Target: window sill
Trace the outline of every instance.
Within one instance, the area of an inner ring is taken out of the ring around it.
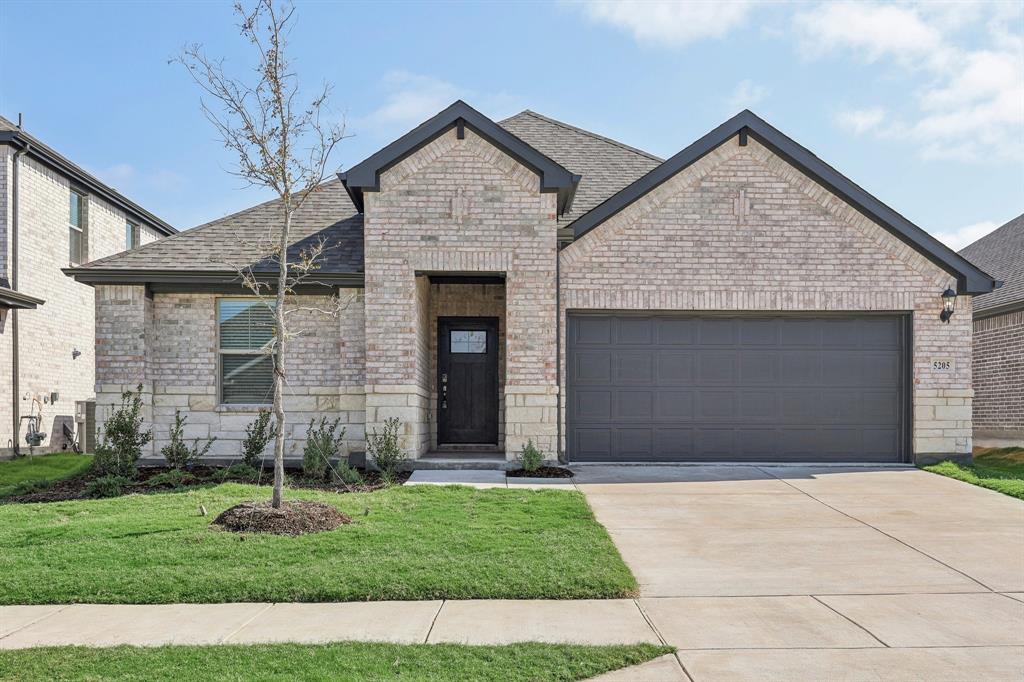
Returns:
[[[270,410],[274,406],[271,404],[220,404],[215,408],[215,412],[222,413],[254,413],[263,410]]]

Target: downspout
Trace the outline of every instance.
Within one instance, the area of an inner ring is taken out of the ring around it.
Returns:
[[[11,369],[12,375],[12,431],[13,451],[15,456],[20,455],[19,434],[20,425],[19,380],[19,338],[18,311],[15,307],[9,311],[11,317],[12,361]],[[30,145],[26,142],[22,148],[16,151],[12,158],[12,192],[11,249],[11,277],[10,286],[13,291],[18,291],[18,243],[19,221],[19,158],[29,150]]]
[[[556,433],[556,456],[559,463],[568,464],[567,458],[562,446],[562,403],[563,399],[561,343],[562,311],[560,289],[560,255],[562,247],[556,237],[556,384],[557,388],[556,399],[556,422],[557,426]]]

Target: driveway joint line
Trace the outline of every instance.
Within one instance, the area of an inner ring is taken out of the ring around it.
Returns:
[[[887,648],[893,648],[883,640],[872,632],[866,627],[835,608],[831,605],[823,601],[813,594],[809,596],[817,602],[862,630],[873,638]]]
[[[813,500],[889,538],[910,549],[963,576],[992,593],[996,591],[965,572],[950,565],[914,546],[868,523],[821,500],[809,493],[770,472],[758,467],[764,473],[799,491]]]
[[[639,598],[633,598],[634,603],[643,618],[662,644],[666,646],[670,646],[647,612],[643,608],[639,602]],[[695,682],[695,678],[689,673],[678,654],[679,649],[677,646],[675,651],[673,652],[673,656],[683,673],[690,682]]]
[[[232,631],[220,638],[217,643],[220,644],[224,644],[228,642],[228,640],[238,634],[239,632],[273,607],[276,603],[270,603],[258,611]]]
[[[23,631],[68,609],[73,604],[68,604],[62,606],[51,612],[5,634],[0,636],[0,640],[6,639],[12,635]]]
[[[440,604],[432,619],[426,635],[424,639],[424,644],[428,643],[431,635],[436,623],[439,616],[447,601],[446,599],[442,599]]]

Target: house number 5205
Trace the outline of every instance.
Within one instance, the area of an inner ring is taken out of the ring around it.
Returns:
[[[933,359],[931,365],[932,370],[939,372],[951,372],[954,368],[954,363],[952,359],[946,358],[939,359]]]

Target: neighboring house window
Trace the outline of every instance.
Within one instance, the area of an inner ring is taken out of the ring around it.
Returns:
[[[271,346],[274,335],[274,305],[257,299],[218,299],[217,308],[220,370],[220,394],[222,404],[271,404],[273,391],[273,360],[267,352]]]
[[[85,259],[86,229],[85,196],[72,190],[70,196],[69,239],[69,260],[72,265],[81,264]]]
[[[140,229],[138,225],[128,222],[126,225],[126,249],[129,250],[133,249],[139,246],[140,234]]]

